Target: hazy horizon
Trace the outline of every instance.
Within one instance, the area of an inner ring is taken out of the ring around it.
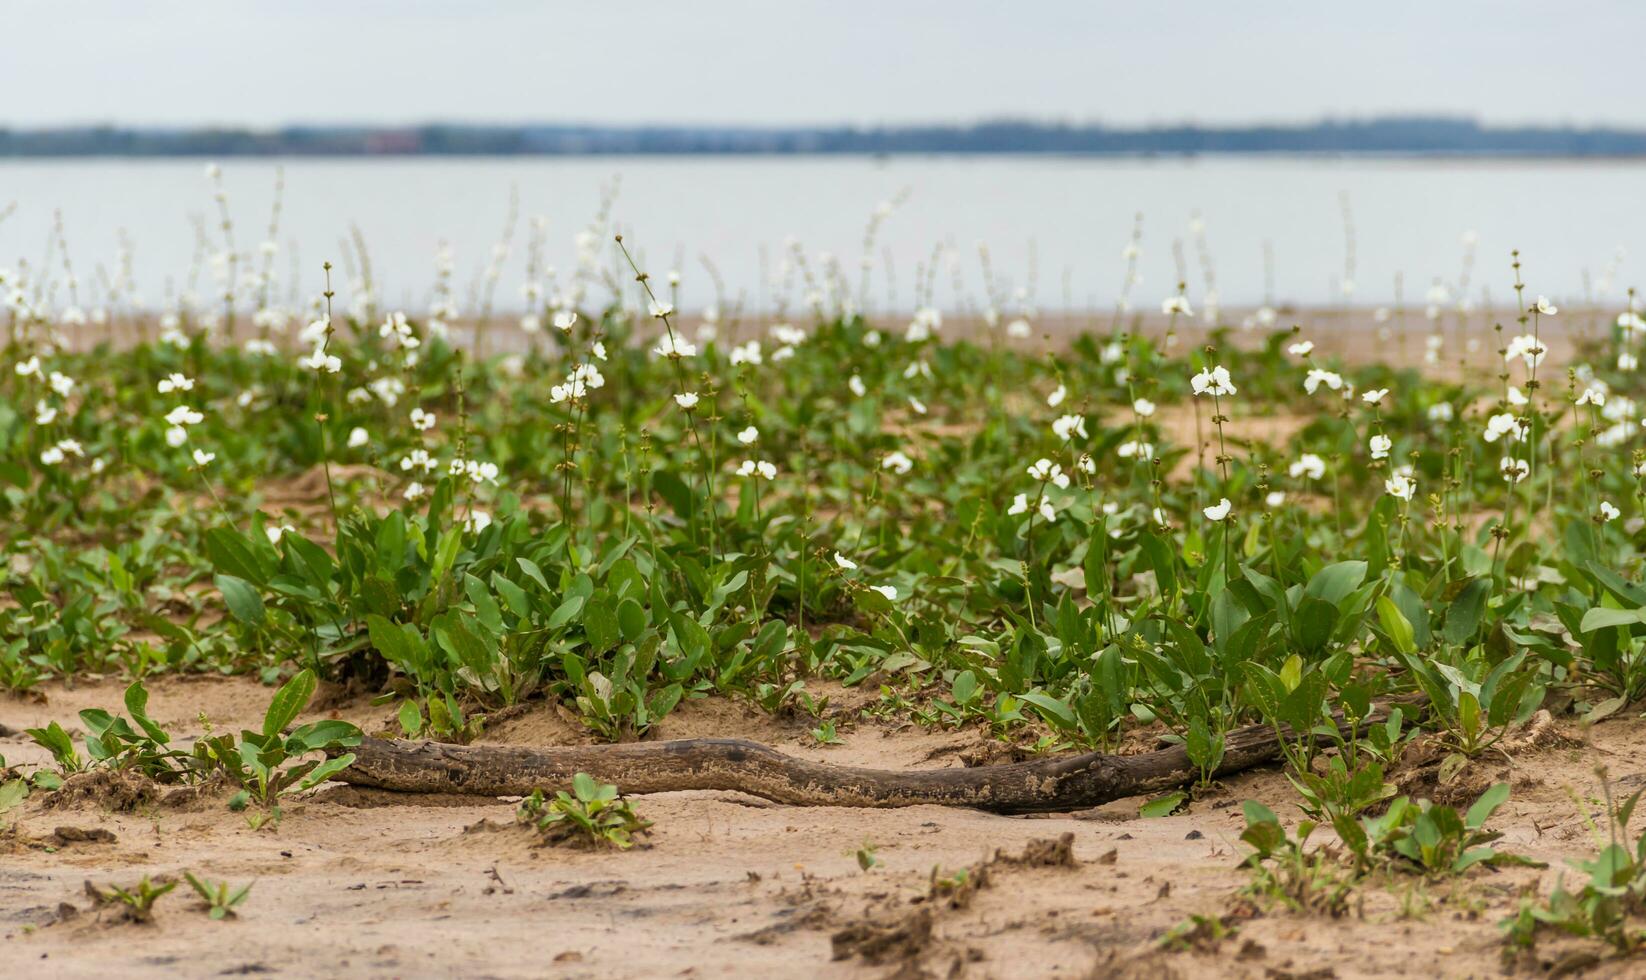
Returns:
[[[1646,18],[1646,6],[1614,0],[1553,5],[1524,0],[1435,4],[1396,0],[1366,11],[1271,0],[1232,6],[1199,0],[1151,8],[1064,0],[1013,8],[974,0],[919,0],[873,7],[805,0],[778,6],[744,0],[711,0],[685,7],[646,0],[621,6],[550,7],[518,0],[453,5],[422,0],[364,0],[346,5],[299,0],[273,5],[236,0],[205,6],[111,0],[63,4],[26,0],[8,6],[8,57],[0,61],[0,87],[29,94],[0,110],[0,125],[18,128],[86,125],[268,128],[294,124],[398,126],[428,123],[744,126],[960,124],[1006,118],[1115,126],[1288,124],[1410,115],[1476,118],[1489,125],[1646,127],[1646,108],[1625,78]]]

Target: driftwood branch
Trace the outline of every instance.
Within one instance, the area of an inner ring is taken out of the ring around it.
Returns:
[[[880,770],[808,761],[744,739],[700,738],[664,742],[542,748],[456,745],[423,741],[368,739],[355,749],[356,762],[334,778],[347,783],[402,792],[510,796],[569,786],[574,773],[585,772],[630,794],[696,790],[738,791],[784,804],[808,806],[897,807],[927,804],[968,807],[1003,813],[1066,811],[1089,808],[1127,797],[1156,792],[1193,781],[1199,775],[1181,745],[1133,755],[1089,754],[970,768]],[[1252,725],[1230,731],[1218,775],[1227,775],[1266,763],[1279,755],[1281,734],[1268,725]],[[1380,707],[1363,725],[1387,718],[1387,707]]]

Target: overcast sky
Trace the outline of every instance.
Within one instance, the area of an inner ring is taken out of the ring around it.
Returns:
[[[1646,2],[1635,0],[1390,0],[1354,3],[1208,0],[1104,2],[1070,0],[596,0],[564,4],[515,0],[175,0],[9,0],[4,5],[0,124],[29,126],[67,123],[268,125],[291,122],[523,121],[761,123],[964,121],[1004,115],[1110,123],[1287,121],[1404,112],[1468,113],[1488,120],[1646,125],[1638,47],[1646,33]]]

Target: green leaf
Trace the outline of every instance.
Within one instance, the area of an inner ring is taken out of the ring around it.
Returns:
[[[1605,628],[1622,626],[1626,627],[1646,624],[1646,607],[1626,610],[1598,606],[1588,610],[1582,617],[1580,629],[1585,633]]]
[[[1036,691],[1019,695],[1020,700],[1032,706],[1049,722],[1060,728],[1073,730],[1078,724],[1076,716],[1070,705],[1062,700],[1041,692]]]
[[[1365,579],[1368,567],[1367,562],[1358,560],[1340,562],[1325,566],[1312,577],[1305,587],[1305,595],[1322,600],[1336,606],[1357,589]]]
[[[238,621],[249,626],[261,626],[265,619],[265,608],[258,590],[249,581],[233,575],[219,574],[214,577],[214,582],[220,591],[231,614]]]
[[[299,789],[308,790],[327,780],[352,765],[356,758],[352,752],[344,755],[328,759],[310,772],[299,784]]]
[[[1293,620],[1297,643],[1308,653],[1315,654],[1323,650],[1330,640],[1338,621],[1339,611],[1336,605],[1323,599],[1305,595],[1300,601]]]
[[[264,586],[273,572],[273,562],[267,553],[267,549],[259,548],[237,530],[220,525],[208,531],[205,536],[205,546],[207,554],[217,571]]]
[[[1508,799],[1510,794],[1510,786],[1506,783],[1498,783],[1486,790],[1468,810],[1465,819],[1466,826],[1473,831],[1483,827],[1494,811]]]
[[[308,704],[317,687],[317,680],[312,670],[305,668],[292,678],[276,692],[267,710],[262,727],[262,734],[266,737],[275,737],[292,723]]]
[[[1385,633],[1393,644],[1397,652],[1408,655],[1416,652],[1415,636],[1412,625],[1390,596],[1386,595],[1377,600],[1376,607],[1379,619]]]
[[[398,720],[405,735],[410,738],[416,738],[421,733],[423,725],[423,717],[422,710],[415,701],[408,700],[403,702],[398,712]]]
[[[613,648],[620,640],[620,625],[616,614],[607,600],[597,595],[586,603],[583,610],[583,624],[585,637],[589,645],[591,654],[598,656]]]
[[[128,714],[144,731],[150,739],[162,745],[169,743],[169,735],[149,718],[146,709],[149,696],[140,680],[134,680],[125,691],[124,701]]]
[[[1478,632],[1492,584],[1488,577],[1472,579],[1456,596],[1447,607],[1442,635],[1448,644],[1461,646],[1470,642]]]
[[[1139,808],[1139,815],[1144,818],[1162,818],[1170,815],[1187,801],[1189,795],[1182,791],[1175,791],[1145,802]]]

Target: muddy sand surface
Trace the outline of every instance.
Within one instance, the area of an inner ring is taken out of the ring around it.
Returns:
[[[1568,860],[1593,851],[1585,818],[1598,814],[1599,762],[1626,791],[1646,779],[1646,724],[1631,714],[1587,729],[1550,725],[1460,775],[1466,787],[1509,779],[1514,794],[1490,825],[1506,834],[1499,847],[1551,863],[1548,869],[1477,870],[1452,882],[1404,877],[1366,882],[1341,918],[1301,915],[1243,897],[1240,800],[1263,799],[1295,823],[1294,793],[1276,768],[1233,776],[1172,817],[1139,819],[1137,799],[1061,816],[1009,817],[932,806],[885,811],[787,807],[729,792],[681,792],[635,798],[640,815],[656,822],[647,847],[623,853],[539,846],[532,832],[513,824],[513,802],[456,798],[411,801],[333,784],[288,803],[279,826],[255,831],[217,795],[182,803],[139,800],[111,785],[66,806],[40,793],[5,815],[0,838],[0,977],[182,977],[231,975],[377,977],[1331,977],[1536,975],[1589,962],[1577,940],[1544,940],[1533,959],[1504,963],[1498,924],[1529,887],[1547,891]],[[746,705],[715,699],[686,703],[657,728],[656,737],[745,736],[810,759],[889,768],[952,766],[992,754],[989,739],[974,730],[932,732],[854,717],[865,695],[836,691],[842,746],[816,746],[809,721],[773,719]],[[271,691],[248,678],[157,679],[149,711],[174,733],[199,734],[202,711],[219,730],[255,726]],[[183,871],[255,886],[235,919],[211,921],[185,885],[159,900],[152,923],[132,924],[89,900],[84,886],[134,885],[143,875],[181,878]],[[119,709],[121,682],[48,685],[35,698],[0,696],[0,751],[13,766],[45,758],[20,730],[94,706]],[[489,729],[482,741],[520,745],[566,744],[582,737],[553,707],[539,703]],[[1161,937],[1193,915],[1223,918],[1235,934],[1168,949]],[[381,730],[392,709],[339,698],[323,713]],[[1467,791],[1434,785],[1434,767],[1414,765],[1395,777],[1427,796]],[[1643,976],[1646,964],[1600,960],[1584,976]],[[934,868],[942,878],[966,868],[973,888],[933,895]],[[856,852],[872,846],[877,865],[862,871]]]

